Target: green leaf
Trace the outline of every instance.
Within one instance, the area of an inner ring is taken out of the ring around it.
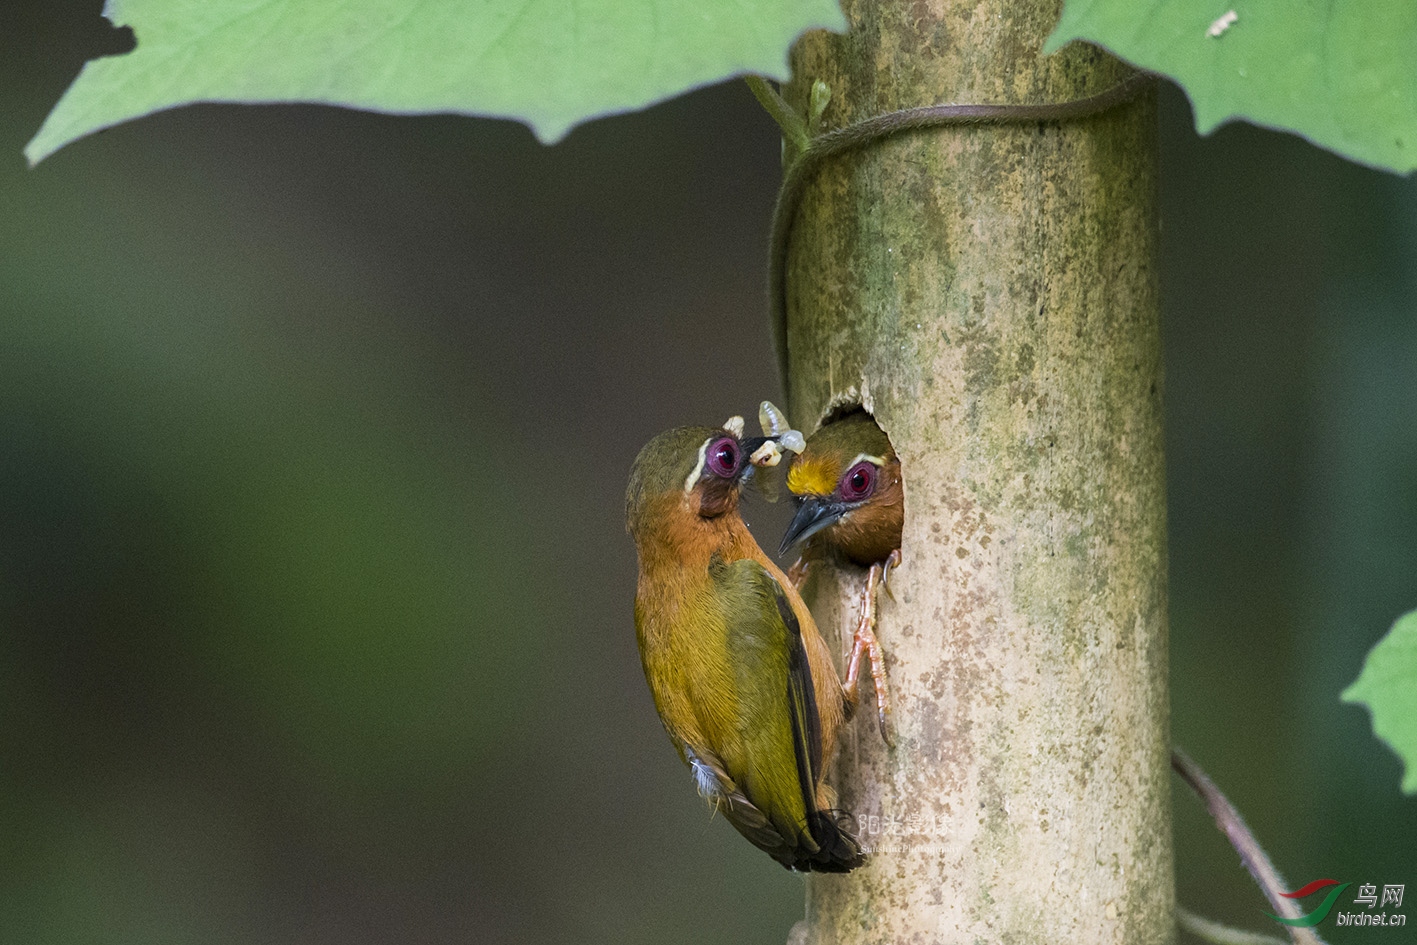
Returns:
[[[1366,704],[1372,713],[1374,732],[1391,746],[1406,765],[1402,788],[1405,793],[1417,793],[1417,610],[1398,618],[1390,631],[1369,653],[1360,676],[1340,697],[1345,702]]]
[[[1176,0],[1067,0],[1061,20],[1044,48],[1051,53],[1074,39],[1088,40],[1141,67],[1175,78],[1189,94],[1202,135],[1234,118],[1298,133],[1319,145],[1358,162],[1405,173],[1417,166],[1417,4],[1410,0],[1364,0],[1334,3],[1317,0]]]
[[[397,114],[450,113],[514,118],[526,122],[545,143],[561,139],[573,125],[589,118],[641,108],[689,89],[744,72],[787,78],[786,50],[795,37],[808,28],[846,29],[837,0],[637,0],[240,0],[110,0],[103,14],[117,26],[132,26],[138,42],[133,53],[89,61],[25,150],[32,165],[78,137],[136,117],[191,102],[298,102],[335,104]]]

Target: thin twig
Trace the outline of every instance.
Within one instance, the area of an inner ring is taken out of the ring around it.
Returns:
[[[1173,748],[1171,756],[1172,767],[1203,801],[1216,823],[1239,855],[1242,862],[1273,907],[1275,914],[1288,919],[1299,919],[1302,914],[1294,901],[1283,896],[1286,884],[1239,813],[1199,766],[1181,750]],[[1322,939],[1310,928],[1286,926],[1294,945],[1325,945]]]
[[[805,121],[764,77],[750,73],[744,77],[747,84],[760,103],[779,126],[792,155],[794,156],[805,150],[809,142],[808,129]]]
[[[1182,907],[1177,906],[1176,912],[1178,928],[1215,945],[1290,945],[1288,940],[1265,934],[1236,929],[1197,915]]]

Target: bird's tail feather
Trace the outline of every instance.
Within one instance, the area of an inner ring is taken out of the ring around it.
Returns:
[[[809,812],[807,819],[809,831],[818,848],[813,854],[802,851],[802,861],[793,864],[793,868],[803,871],[842,873],[848,872],[863,864],[865,857],[854,834],[856,828],[855,819],[850,813],[840,810],[828,809]]]

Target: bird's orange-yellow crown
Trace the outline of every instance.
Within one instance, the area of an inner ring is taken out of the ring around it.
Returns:
[[[858,409],[824,426],[808,438],[804,451],[794,458],[787,477],[787,485],[792,494],[826,496],[835,492],[840,478],[850,466],[863,459],[869,459],[881,465],[894,456],[888,439],[869,414]]]
[[[841,471],[833,455],[827,454],[804,454],[795,459],[788,471],[787,486],[792,493],[798,495],[816,495],[823,496],[833,494]]]

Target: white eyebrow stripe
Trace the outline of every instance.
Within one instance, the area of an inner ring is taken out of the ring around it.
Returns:
[[[691,492],[702,474],[706,458],[706,452],[707,446],[717,437],[710,437],[699,447],[697,462],[693,470],[685,481],[684,492]]]
[[[882,467],[887,463],[883,457],[874,456],[869,454],[861,453],[856,456],[848,465],[848,469],[863,461],[867,461],[878,467]]]

